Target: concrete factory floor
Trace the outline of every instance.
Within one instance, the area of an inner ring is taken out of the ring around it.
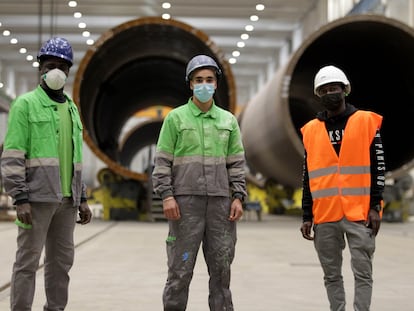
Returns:
[[[165,239],[167,234],[167,222],[150,223],[126,221],[118,222],[94,219],[89,225],[76,227],[76,251],[75,264],[71,271],[70,296],[66,311],[127,311],[131,310],[156,311],[162,310],[161,296],[166,277]],[[238,223],[238,241],[235,260],[232,267],[232,281],[231,285],[235,310],[240,311],[320,311],[329,309],[323,284],[322,273],[312,243],[303,239],[299,233],[300,218],[292,216],[264,215],[261,222],[253,214]],[[414,220],[401,223],[383,223],[378,237],[374,265],[374,288],[372,310],[379,311],[397,310],[402,311],[413,310],[412,299],[414,292]],[[9,310],[9,281],[14,258],[16,229],[12,222],[2,221],[0,225],[0,288],[0,310]],[[191,287],[187,311],[207,311],[207,292],[208,277],[202,253],[199,254]],[[349,253],[347,248],[344,253],[344,275],[347,294],[347,310],[352,310],[353,281],[349,263]],[[43,269],[38,271],[36,295],[34,301],[33,310],[41,310],[44,302],[43,281]]]

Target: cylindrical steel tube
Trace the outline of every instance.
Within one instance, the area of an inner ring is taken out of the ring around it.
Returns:
[[[154,17],[145,17],[124,23],[104,33],[87,52],[81,62],[75,78],[73,97],[79,108],[85,129],[84,139],[93,152],[114,171],[122,176],[138,180],[147,180],[147,175],[143,172],[134,172],[127,165],[137,150],[130,141],[121,145],[120,138],[122,127],[136,112],[152,106],[162,106],[175,107],[185,103],[191,95],[189,88],[185,81],[185,68],[188,61],[197,54],[205,54],[214,58],[223,72],[215,97],[216,104],[233,112],[236,104],[235,83],[231,69],[220,50],[205,33],[181,22]],[[145,140],[151,143],[156,141],[159,131],[145,131],[145,135],[152,137],[138,138],[135,134],[134,139]],[[127,147],[123,151],[120,147]]]
[[[160,132],[163,120],[162,117],[158,119],[152,119],[142,122],[130,130],[125,136],[122,140],[119,145],[120,155],[120,164],[126,167],[130,167],[134,157],[139,151],[144,149],[145,147],[153,145],[157,143],[158,133]]]
[[[303,148],[300,135],[300,128],[322,108],[313,94],[313,80],[316,73],[322,66],[332,64],[343,69],[351,83],[352,91],[347,101],[359,108],[374,111],[384,115],[383,126],[381,132],[385,151],[388,177],[397,177],[413,166],[414,150],[414,142],[411,138],[414,112],[414,89],[412,84],[414,80],[414,30],[405,24],[383,16],[371,15],[358,15],[341,18],[323,26],[309,37],[292,56],[285,66],[281,67],[269,81],[247,105],[242,115],[241,126],[249,166],[253,173],[257,172],[281,184],[294,187],[300,187],[303,155]]]

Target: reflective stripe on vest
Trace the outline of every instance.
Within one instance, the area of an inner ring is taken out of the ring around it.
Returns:
[[[339,220],[345,216],[351,221],[366,220],[369,209],[371,179],[370,170],[370,146],[377,130],[381,127],[382,117],[374,112],[358,111],[349,117],[344,133],[339,157],[336,153],[329,139],[324,122],[317,119],[310,121],[302,128],[303,140],[307,155],[307,163],[309,175],[309,183],[313,201],[314,224]]]

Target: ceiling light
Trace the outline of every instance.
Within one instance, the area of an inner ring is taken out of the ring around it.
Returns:
[[[256,6],[256,10],[259,11],[263,11],[265,8],[266,7],[262,4],[257,4]]]
[[[0,88],[3,88],[4,86],[4,85],[1,81],[0,83]]]
[[[69,7],[76,7],[77,6],[77,2],[75,1],[69,1],[68,4]]]
[[[12,38],[10,41],[11,44],[17,44],[18,42],[17,38]]]
[[[82,17],[82,13],[80,12],[76,12],[73,14],[74,18],[81,18]]]
[[[93,45],[94,44],[94,40],[93,39],[89,39],[86,41],[87,45]]]
[[[241,41],[240,41],[238,42],[237,43],[237,47],[242,48],[245,46],[245,42]]]
[[[36,67],[35,68],[39,67],[39,63],[36,61],[32,63],[32,67]]]
[[[162,4],[162,8],[164,9],[168,9],[171,8],[171,4],[169,2],[165,2]]]
[[[90,32],[88,31],[83,31],[82,34],[83,37],[89,37],[90,36]]]
[[[10,36],[11,32],[8,30],[4,30],[3,32],[3,36]]]
[[[78,27],[82,29],[86,28],[86,23],[82,22],[81,21],[78,25]]]
[[[19,53],[24,54],[28,51],[27,50],[26,48],[20,48]]]
[[[236,50],[232,52],[232,56],[235,57],[236,57],[240,56],[240,52]]]
[[[229,61],[230,64],[235,64],[237,62],[236,58],[230,58]]]
[[[259,20],[259,17],[256,15],[252,15],[251,17],[250,15],[250,20],[254,22]]]
[[[250,32],[254,30],[254,26],[252,25],[246,25],[245,28],[245,30]]]
[[[249,35],[245,33],[240,36],[242,40],[247,40],[249,37]]]
[[[33,60],[33,56],[31,55],[27,55],[26,58],[27,61],[32,61]]]
[[[166,13],[164,13],[163,15],[162,13],[162,18],[166,20],[170,19],[171,18],[170,14]]]

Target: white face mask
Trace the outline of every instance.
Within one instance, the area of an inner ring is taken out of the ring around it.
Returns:
[[[49,71],[42,76],[43,79],[48,87],[53,90],[58,90],[63,88],[65,84],[67,78],[65,73],[61,70],[57,68],[56,68]]]

